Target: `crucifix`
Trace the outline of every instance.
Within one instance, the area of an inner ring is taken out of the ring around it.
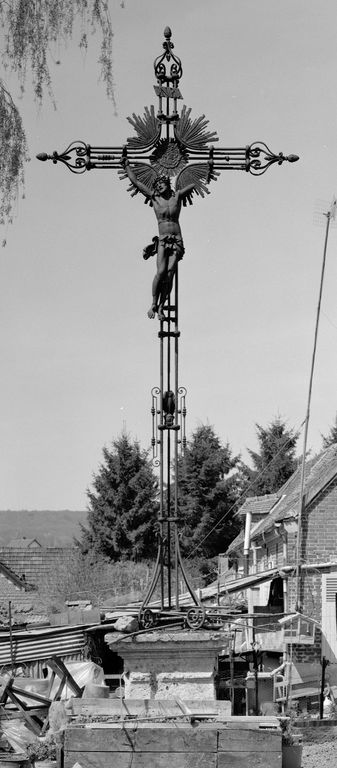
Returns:
[[[191,110],[179,105],[183,98],[179,86],[182,75],[181,59],[174,53],[171,29],[167,26],[164,31],[163,51],[154,61],[155,84],[154,88],[158,101],[157,111],[153,106],[146,108],[142,117],[134,114],[128,120],[136,134],[126,140],[125,146],[93,146],[82,141],[72,142],[63,153],[41,153],[36,157],[43,161],[51,159],[54,164],[63,163],[72,173],[80,174],[90,170],[105,169],[116,170],[122,181],[128,179],[131,196],[141,194],[153,209],[157,220],[158,232],[143,250],[144,260],[156,255],[156,270],[152,285],[152,294],[148,317],[159,319],[160,365],[160,385],[152,389],[152,447],[154,464],[159,467],[160,509],[158,519],[158,543],[157,558],[150,586],[142,602],[139,618],[142,627],[149,628],[161,621],[180,619],[191,628],[197,629],[210,619],[203,607],[200,598],[190,584],[182,559],[179,542],[178,458],[186,446],[185,426],[186,406],[186,389],[178,384],[178,345],[180,333],[178,326],[178,264],[185,254],[179,219],[182,206],[193,203],[196,196],[203,198],[209,191],[209,185],[219,177],[221,171],[244,171],[257,176],[263,175],[271,165],[298,161],[298,155],[273,154],[264,142],[254,142],[244,147],[215,147],[218,138],[215,132],[210,132],[204,115],[192,119]],[[180,581],[185,589],[186,597],[180,597]]]

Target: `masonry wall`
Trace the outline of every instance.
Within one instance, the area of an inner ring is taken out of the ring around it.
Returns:
[[[302,563],[313,563],[337,562],[337,480],[324,491],[326,492],[321,493],[310,506],[306,509],[302,519],[301,556]],[[318,571],[302,572],[300,583],[300,600],[304,614],[322,623],[322,570]],[[316,628],[314,645],[294,645],[294,660],[301,661],[316,662],[321,660],[321,631]],[[288,610],[295,609],[296,595],[296,578],[288,578]],[[289,536],[288,549],[288,564],[296,563],[296,544],[297,536],[293,534]]]
[[[321,494],[309,508],[305,510],[302,522],[302,540],[301,545],[303,561],[316,562],[336,561],[337,547],[337,479],[328,488],[325,492]]]
[[[301,555],[303,563],[312,563],[337,562],[337,480],[322,494],[305,511],[302,522]],[[320,621],[322,617],[321,573],[312,573],[303,575],[301,580],[303,608],[305,613]]]

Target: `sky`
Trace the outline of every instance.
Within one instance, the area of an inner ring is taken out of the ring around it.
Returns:
[[[0,234],[8,243],[1,251],[0,345],[2,362],[0,410],[0,509],[86,509],[86,492],[102,461],[102,450],[125,430],[147,450],[151,440],[151,388],[159,384],[158,323],[147,318],[154,267],[153,259],[143,262],[142,250],[156,232],[154,213],[138,196],[131,198],[115,171],[99,170],[76,176],[61,165],[36,161],[37,152],[62,151],[77,138],[94,145],[122,145],[134,132],[126,118],[134,113],[142,115],[145,106],[155,105],[153,61],[162,51],[163,29],[170,25],[176,54],[182,59],[181,93],[194,118],[204,114],[219,137],[219,146],[240,146],[264,140],[272,151],[299,154],[299,163],[274,165],[259,179],[243,172],[224,172],[210,187],[210,195],[183,209],[180,220],[186,252],[179,271],[180,333],[180,384],[187,388],[187,436],[203,423],[211,424],[222,441],[248,461],[247,448],[257,449],[256,423],[265,427],[278,416],[300,434],[298,447],[301,454],[324,244],[326,218],[317,212],[327,210],[337,189],[337,7],[334,0],[164,0],[109,0],[114,30],[113,56],[116,108],[107,100],[96,62],[99,50],[93,38],[84,58],[75,41],[53,55],[62,62],[51,66],[57,111],[46,98],[41,110],[36,108],[29,85],[19,104],[27,133],[31,162],[27,165],[25,200],[19,200],[13,224]],[[315,454],[334,421],[337,409],[336,357],[337,353],[337,229],[330,227],[307,446]],[[15,77],[5,76],[14,98],[19,93]]]

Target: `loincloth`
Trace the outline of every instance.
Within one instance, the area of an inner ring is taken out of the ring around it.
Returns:
[[[158,251],[159,244],[164,247],[165,255],[169,256],[176,252],[178,261],[182,259],[185,251],[183,241],[181,238],[173,234],[169,235],[160,236],[154,236],[151,243],[143,249],[143,257],[145,260],[155,255]]]

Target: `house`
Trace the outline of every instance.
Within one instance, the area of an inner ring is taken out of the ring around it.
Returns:
[[[17,601],[21,603],[25,601],[26,592],[32,587],[27,584],[25,580],[20,578],[17,574],[4,564],[0,562],[0,610],[2,604],[6,604],[8,609],[8,603]]]
[[[17,543],[13,546],[0,547],[0,628],[9,626],[9,602],[11,611],[12,626],[45,625],[50,623],[46,610],[45,602],[41,597],[40,591],[52,590],[58,572],[68,569],[74,555],[74,548],[45,548],[38,545],[26,546],[21,546]],[[24,539],[29,542],[37,540]]]
[[[33,586],[19,576],[4,564],[0,562],[0,633],[11,624],[12,627],[16,627],[39,621],[41,617],[37,615],[33,608],[35,600],[34,599]]]
[[[14,572],[31,584],[37,589],[53,581],[56,575],[57,569],[67,569],[72,561],[76,551],[76,547],[52,547],[11,545],[0,546],[0,562],[4,564]],[[26,539],[25,541],[35,541]]]
[[[304,478],[304,500],[301,506],[302,479],[300,466],[278,492],[265,496],[248,498],[237,513],[243,524],[242,530],[230,545],[225,554],[230,566],[226,571],[221,573],[221,582],[231,592],[245,590],[249,615],[259,613],[259,618],[253,620],[255,635],[264,651],[291,648],[291,656],[294,662],[319,663],[323,657],[335,664],[337,660],[337,634],[336,623],[337,589],[337,445],[332,445],[320,454],[306,462]],[[292,619],[284,623],[278,620],[287,615]],[[298,516],[301,520],[298,542]]]
[[[23,537],[24,538],[17,539],[13,539],[9,542],[8,546],[10,547],[17,548],[30,548],[41,547],[41,544],[35,538],[31,538]]]

